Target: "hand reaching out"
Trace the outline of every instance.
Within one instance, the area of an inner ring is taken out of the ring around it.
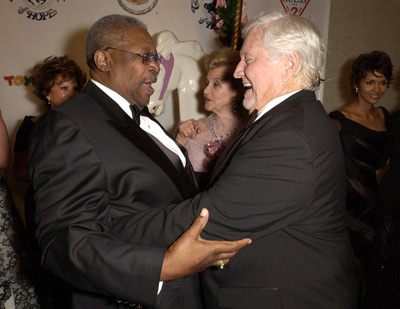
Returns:
[[[188,230],[170,246],[165,255],[160,277],[160,281],[166,281],[179,278],[199,272],[210,266],[219,266],[222,259],[226,263],[242,248],[251,243],[251,240],[247,238],[235,241],[210,241],[202,239],[200,235],[208,220],[209,214],[206,209],[202,209],[200,214]]]

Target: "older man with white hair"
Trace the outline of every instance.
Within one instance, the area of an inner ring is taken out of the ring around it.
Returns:
[[[249,236],[254,242],[244,249],[221,270],[208,269],[202,273],[205,308],[354,308],[356,296],[352,252],[345,223],[345,182],[344,167],[339,137],[320,102],[316,98],[314,90],[320,83],[325,49],[320,33],[313,23],[306,19],[295,15],[276,12],[268,14],[262,14],[244,28],[245,39],[241,51],[241,59],[234,74],[247,88],[243,105],[254,115],[247,127],[237,139],[226,149],[217,162],[207,191],[181,203],[143,213],[136,217],[125,218],[125,241],[138,242],[138,231],[142,242],[157,234],[165,244],[172,242],[204,207],[210,211],[210,220],[203,232],[204,237],[216,239],[235,239]],[[112,233],[119,235],[123,232],[116,229]]]

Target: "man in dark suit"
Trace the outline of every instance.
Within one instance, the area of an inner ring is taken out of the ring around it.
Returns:
[[[192,196],[197,191],[191,177],[191,167],[185,149],[177,144],[148,112],[146,106],[153,91],[151,84],[156,81],[160,59],[145,25],[133,17],[117,15],[110,15],[101,19],[92,26],[87,38],[86,53],[92,79],[81,93],[43,116],[35,126],[30,143],[30,172],[35,192],[37,235],[44,267],[70,284],[74,289],[72,297],[72,308],[120,308],[129,306],[167,308],[202,308],[198,277],[189,276],[217,263],[220,259],[231,258],[240,248],[249,243],[249,239],[235,242],[218,242],[201,240],[199,235],[208,218],[206,211],[199,217],[196,224],[168,249],[155,238],[151,246],[130,245],[122,242],[108,232],[118,217],[124,216],[168,203],[177,203]],[[185,231],[190,225],[179,227]]]
[[[243,104],[255,119],[221,155],[215,166],[208,189],[192,198],[179,204],[142,212],[137,215],[118,219],[120,224],[110,231],[125,241],[134,243],[140,239],[142,244],[156,235],[161,235],[158,240],[168,244],[173,241],[204,207],[210,211],[210,220],[202,235],[215,239],[234,239],[238,237],[251,237],[253,244],[241,250],[230,263],[221,270],[209,269],[201,274],[205,308],[354,308],[356,295],[352,262],[352,252],[345,223],[345,180],[343,159],[339,138],[330,120],[313,91],[320,84],[320,74],[323,68],[325,48],[320,33],[309,20],[293,15],[277,12],[269,14],[262,14],[244,29],[245,38],[241,52],[241,59],[234,74],[247,88]]]

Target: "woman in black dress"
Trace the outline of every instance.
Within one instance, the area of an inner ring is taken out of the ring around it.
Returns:
[[[370,270],[372,281],[367,291],[368,297],[368,308],[381,309],[389,309],[400,308],[400,111],[391,114],[391,134],[389,142],[384,152],[383,161],[389,160],[389,170],[382,178],[379,185],[379,197],[380,207],[378,213],[379,223],[375,240],[375,249]]]
[[[354,250],[356,268],[360,281],[360,294],[365,289],[365,271],[369,267],[375,230],[377,224],[376,219],[378,188],[376,172],[379,168],[380,156],[389,139],[390,116],[388,111],[383,107],[375,107],[385,93],[393,79],[392,74],[393,68],[390,58],[385,52],[374,51],[368,54],[362,54],[353,62],[350,80],[351,90],[354,97],[353,101],[341,109],[330,114],[340,135],[344,156],[347,181],[347,191],[346,202],[348,227],[351,241]]]

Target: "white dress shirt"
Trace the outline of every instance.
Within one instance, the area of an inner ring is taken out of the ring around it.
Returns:
[[[186,166],[186,159],[184,155],[177,145],[174,140],[171,139],[157,123],[153,121],[149,118],[145,116],[140,116],[140,128],[142,129],[156,138],[166,147],[173,152],[178,155],[183,165]],[[124,110],[127,115],[133,118],[129,102],[117,93],[100,83],[92,79],[91,81],[110,97],[114,101]],[[160,281],[159,284],[157,295],[160,293],[163,285],[163,281]]]
[[[149,118],[145,116],[140,115],[140,128],[142,129],[156,138],[167,148],[176,154],[180,159],[184,167],[186,166],[186,158],[174,140],[170,138],[158,124]],[[92,79],[91,81],[97,86],[119,105],[125,112],[128,116],[132,118],[132,114],[129,102],[116,92],[112,90],[100,83]]]

